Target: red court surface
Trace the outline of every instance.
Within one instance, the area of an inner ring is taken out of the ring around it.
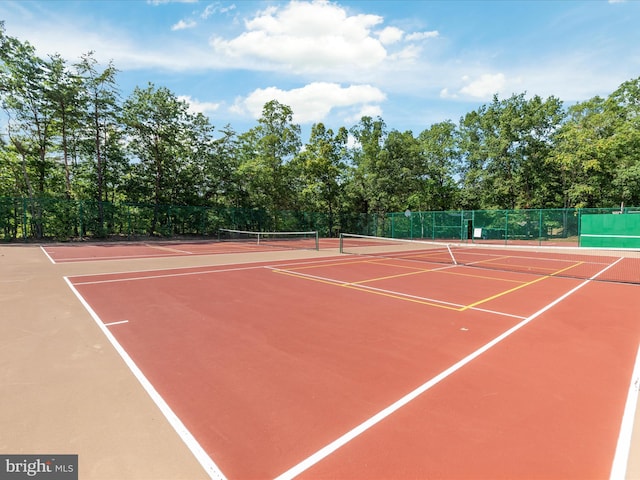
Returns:
[[[73,277],[67,281],[162,409],[178,431],[212,477],[235,479],[293,478],[325,478],[570,479],[609,478],[627,444],[619,439],[640,337],[640,286],[507,272],[345,255],[331,258]]]
[[[295,245],[289,246],[267,242],[260,244],[253,242],[233,242],[206,240],[188,242],[168,241],[159,241],[142,243],[138,242],[98,243],[79,243],[48,245],[41,247],[52,263],[80,262],[87,261],[150,258],[158,258],[179,256],[261,252],[294,248],[301,249],[314,249],[314,239],[306,239]],[[337,239],[320,239],[320,248],[335,248],[339,245]]]

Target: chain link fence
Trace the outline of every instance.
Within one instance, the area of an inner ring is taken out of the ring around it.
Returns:
[[[331,215],[313,212],[285,211],[269,212],[262,209],[232,208],[201,206],[158,205],[71,200],[51,198],[41,198],[33,199],[0,197],[0,239],[7,241],[68,241],[86,239],[134,239],[154,237],[216,237],[220,228],[260,231],[298,231],[317,230],[322,237],[338,236],[340,232],[357,232],[363,234],[374,234],[378,232],[377,216],[372,215],[342,212]]]
[[[465,210],[451,211],[403,212],[387,214],[384,236],[395,238],[402,238],[499,243],[541,244],[552,242],[577,245],[580,231],[581,216],[593,214],[628,213],[640,212],[640,207],[617,207],[613,208],[584,208],[507,210]]]
[[[567,209],[495,210],[472,210],[405,212],[382,214],[369,214],[341,212],[330,215],[325,213],[298,211],[283,211],[271,212],[259,209],[200,206],[157,205],[43,198],[30,199],[24,198],[0,197],[0,239],[6,241],[66,241],[86,239],[134,239],[154,237],[217,237],[218,230],[222,228],[256,231],[318,231],[321,237],[335,237],[342,233],[419,239],[540,244],[552,241],[577,244],[581,216],[591,214],[640,212],[640,207]]]

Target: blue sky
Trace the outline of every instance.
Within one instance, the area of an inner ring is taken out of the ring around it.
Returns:
[[[321,122],[331,128],[354,126],[362,115],[381,116],[389,128],[418,133],[434,123],[447,120],[459,121],[460,117],[486,103],[497,93],[502,98],[525,92],[529,95],[556,96],[568,105],[597,95],[606,96],[624,81],[640,77],[640,2],[616,0],[564,1],[483,1],[479,0],[369,1],[188,1],[166,0],[16,1],[0,0],[0,20],[4,20],[7,33],[35,46],[40,56],[58,53],[73,63],[91,49],[102,64],[111,60],[120,71],[117,80],[124,98],[137,86],[145,87],[150,82],[167,88],[190,103],[193,110],[205,113],[219,130],[229,123],[239,134],[254,126],[265,102],[274,98],[294,108],[294,121],[307,130],[312,123]]]

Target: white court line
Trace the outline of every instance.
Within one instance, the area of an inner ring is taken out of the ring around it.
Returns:
[[[172,252],[177,253],[189,255],[193,255],[193,252],[185,250],[174,248],[169,247],[162,245],[156,245],[148,243],[145,243],[142,245],[152,248],[158,249],[164,251]]]
[[[219,252],[215,250],[199,252],[178,249],[154,245],[145,243],[141,245],[169,252],[165,254],[144,254],[126,255],[106,256],[78,257],[65,259],[61,259],[56,263],[74,263],[88,261],[115,260],[137,259],[156,258],[173,258],[177,256],[202,256],[222,254],[236,254],[250,252],[254,252],[258,253],[265,250],[256,250],[255,245],[241,245],[237,244],[237,250],[232,250],[224,252]],[[90,245],[94,247],[104,246],[104,243],[99,245]],[[137,246],[140,244],[131,244]]]
[[[45,255],[51,262],[52,264],[56,264],[56,262],[49,254],[45,249],[44,246],[40,245],[40,247],[42,251]]]
[[[64,259],[59,260],[58,263],[76,263],[88,261],[116,260],[136,259],[159,258],[172,258],[178,256],[187,256],[176,253],[172,255],[168,254],[149,254],[129,255],[107,256],[79,257]]]
[[[255,269],[259,267],[236,267],[238,268],[233,268],[192,272],[175,273],[162,275],[153,275],[136,277],[122,278],[81,282],[74,282],[75,285],[84,285],[95,284],[112,283],[143,280],[149,279],[168,278],[197,275],[202,274],[220,273],[234,271],[238,271]],[[105,274],[109,276],[114,274]],[[96,276],[95,274],[90,276]]]
[[[616,449],[611,471],[610,476],[610,480],[621,480],[625,479],[632,438],[633,428],[638,397],[638,391],[640,387],[640,347],[639,345],[636,357],[633,373],[631,379],[626,402]]]
[[[221,268],[215,269],[224,265],[212,266],[212,270],[203,270],[195,272],[171,273],[137,277],[110,279],[112,280],[99,280],[87,282],[73,282],[77,285],[108,283],[136,280],[143,280],[149,278],[167,278],[192,275],[217,273],[222,272],[249,270],[268,268],[277,268],[276,266],[263,264],[263,262],[259,265],[252,265],[243,267]],[[71,278],[77,279],[85,277],[93,277],[114,276],[135,273],[164,272],[169,272],[177,270],[192,270],[203,267],[194,266],[188,267],[184,267],[162,268],[146,270],[128,271],[101,273],[83,274],[71,276]],[[283,263],[278,265],[286,267],[290,266],[307,265],[335,261],[335,257],[321,260],[312,260],[308,259],[291,263]]]
[[[110,326],[124,324],[129,323],[129,320],[121,320],[123,321],[119,321],[107,323],[103,324],[106,326]]]
[[[414,390],[398,400],[367,420],[341,436],[277,477],[276,480],[287,480],[292,479],[304,472],[337,450],[427,391],[517,331],[592,281],[621,260],[619,259],[609,265],[544,307],[467,356]]]
[[[142,386],[149,395],[168,421],[210,477],[212,479],[221,480],[225,480],[226,478],[218,467],[213,461],[195,438],[157,391],[102,321],[96,313],[85,300],[70,281],[68,277],[64,277],[67,284],[94,320]]]
[[[415,300],[420,302],[429,303],[438,308],[451,307],[453,311],[458,311],[466,306],[466,305],[449,302],[442,300],[408,294],[375,287],[355,282],[350,282],[323,277],[299,272],[295,271],[265,266],[264,268],[270,269],[275,272],[306,278],[345,287],[353,287],[357,289],[390,295],[409,300]],[[523,319],[526,317],[513,314],[474,307],[471,307],[466,310],[474,310],[497,315],[519,319]],[[431,270],[425,270],[424,273],[442,270],[448,268],[454,268],[454,266],[449,266]]]

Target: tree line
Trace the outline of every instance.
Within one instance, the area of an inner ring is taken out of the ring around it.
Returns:
[[[127,98],[121,98],[117,82],[117,69],[113,63],[101,67],[91,51],[72,64],[56,54],[42,59],[30,44],[7,35],[0,21],[0,99],[4,113],[3,130],[0,136],[0,197],[61,198],[101,202],[130,202],[154,205],[189,205],[320,212],[332,218],[345,211],[375,214],[410,210],[497,209],[593,207],[640,204],[640,77],[623,83],[606,98],[597,97],[566,107],[559,98],[515,94],[508,98],[493,97],[492,101],[461,117],[457,124],[450,120],[430,125],[417,134],[388,127],[382,118],[363,117],[357,124],[335,130],[317,122],[311,128],[308,140],[303,141],[300,126],[293,122],[293,109],[275,100],[266,103],[254,128],[238,133],[229,124],[217,130],[203,114],[190,112],[188,105],[167,88],[152,84],[136,87]]]

